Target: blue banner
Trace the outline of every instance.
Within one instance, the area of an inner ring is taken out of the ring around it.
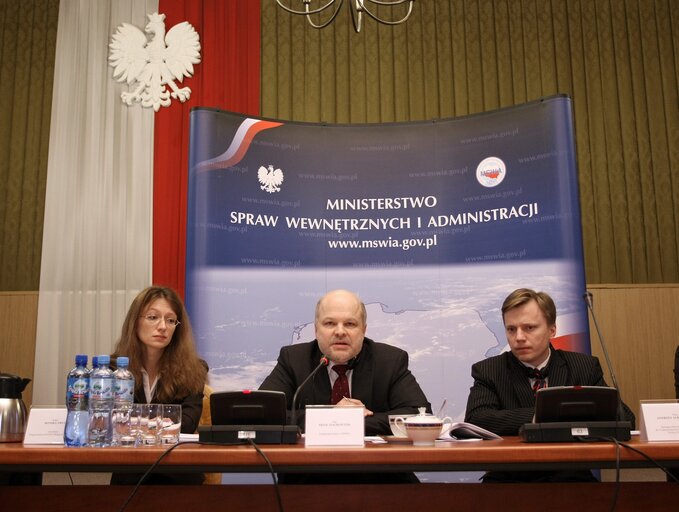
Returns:
[[[549,292],[558,306],[556,346],[589,352],[586,308],[582,298],[585,288],[571,104],[569,97],[553,98],[469,117],[423,122],[361,125],[326,125],[259,119],[211,109],[193,109],[191,116],[186,298],[199,349],[211,367],[210,380],[215,389],[256,388],[273,368],[281,345],[314,340],[314,307],[326,291],[341,287],[358,293],[368,308],[368,337],[404,348],[411,355],[411,368],[435,409],[447,398],[447,414],[462,420],[471,379],[470,368],[474,362],[507,349],[500,309],[504,296],[520,286]]]

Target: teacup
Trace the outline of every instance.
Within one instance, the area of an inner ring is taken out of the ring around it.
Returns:
[[[415,414],[396,414],[387,416],[389,420],[389,424],[392,434],[396,437],[408,438],[407,433],[403,424],[397,424],[395,419],[399,418],[405,420],[408,418],[416,416]]]
[[[420,414],[405,419],[399,418],[395,418],[394,422],[396,426],[404,429],[408,438],[412,440],[414,446],[432,446],[437,438],[448,432],[453,423],[452,418],[449,417],[439,418],[435,416],[426,414],[426,408],[419,408]]]

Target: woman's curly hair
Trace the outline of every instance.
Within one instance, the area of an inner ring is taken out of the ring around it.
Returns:
[[[169,403],[202,391],[206,382],[207,364],[197,356],[191,325],[181,298],[174,290],[165,287],[151,286],[140,292],[131,304],[123,324],[120,338],[117,343],[112,357],[125,356],[129,357],[129,368],[135,378],[135,394],[143,394],[142,365],[143,344],[137,335],[138,322],[153,302],[159,299],[164,299],[170,304],[179,322],[175,329],[170,342],[163,352],[159,364],[159,379],[156,391],[156,399],[162,403]]]

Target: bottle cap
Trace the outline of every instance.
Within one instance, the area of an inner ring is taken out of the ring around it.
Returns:
[[[75,356],[75,362],[76,366],[87,366],[88,356],[83,354],[79,354]]]
[[[125,356],[119,356],[117,359],[117,366],[121,368],[127,367],[129,364],[129,358]]]
[[[110,356],[105,354],[106,355],[99,355],[98,358],[98,365],[101,366],[101,365],[108,366],[110,363]]]

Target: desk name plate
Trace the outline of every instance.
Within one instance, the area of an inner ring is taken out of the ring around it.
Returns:
[[[59,445],[64,443],[64,431],[67,415],[67,411],[65,407],[44,408],[40,407],[32,407],[30,411],[25,435],[23,445]]]
[[[314,446],[336,446],[359,447],[364,446],[364,406],[343,406],[339,407],[323,405],[324,406],[307,406],[305,417],[305,446],[309,447]]]
[[[647,441],[679,441],[679,401],[675,400],[642,400],[640,403],[641,419],[640,424],[640,439]]]

